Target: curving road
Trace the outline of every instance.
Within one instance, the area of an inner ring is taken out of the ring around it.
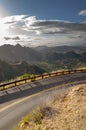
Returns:
[[[12,88],[2,91],[0,91],[0,130],[13,130],[16,126],[18,122],[19,122],[21,118],[27,114],[38,105],[43,104],[46,100],[48,103],[51,97],[52,97],[53,93],[56,93],[59,97],[59,94],[61,94],[68,91],[69,88],[75,86],[76,84],[80,84],[85,83],[86,85],[86,73],[76,73],[74,74],[62,75],[60,76],[48,78],[32,82],[22,85]]]

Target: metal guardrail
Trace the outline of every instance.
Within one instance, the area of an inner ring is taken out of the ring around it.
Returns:
[[[1,84],[0,87],[1,88],[3,89],[0,89],[0,90],[4,90],[4,89],[16,86],[22,84],[29,82],[41,79],[52,77],[56,76],[69,74],[79,72],[86,72],[86,69],[72,69],[74,70],[69,70],[63,71],[53,72],[41,75],[35,76],[31,78],[27,78],[20,80],[13,81],[8,83]],[[22,82],[23,82],[24,83],[22,83]],[[10,87],[10,85],[11,85],[11,86]],[[7,88],[7,86],[8,86],[8,87]]]

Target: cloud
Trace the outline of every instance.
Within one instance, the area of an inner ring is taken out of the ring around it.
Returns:
[[[27,17],[25,20],[25,24],[28,28],[31,24],[32,25],[36,22],[37,22],[36,16],[29,16],[31,17]]]
[[[18,36],[14,37],[13,38],[11,37],[4,37],[5,40],[20,40],[20,37]]]
[[[68,43],[77,42],[77,43],[81,41],[82,43],[86,41],[85,40],[83,36],[86,36],[86,23],[74,23],[70,21],[58,20],[40,20],[35,17],[37,16],[20,15],[13,15],[15,16],[11,16],[0,18],[0,37],[2,37],[4,38],[4,42],[7,43],[9,42],[10,43],[12,39],[12,42],[16,42],[17,40],[23,44],[33,44],[34,46],[37,45],[42,44],[40,45],[46,44],[50,45],[51,44],[58,44],[62,43],[63,44]]]
[[[5,24],[10,24],[15,23],[20,21],[21,23],[27,15],[13,15],[15,16],[10,16],[2,18],[2,20],[4,23]]]
[[[51,20],[37,20],[36,16],[19,15],[14,15],[16,16],[11,16],[0,19],[1,22],[0,23],[2,22],[5,27],[7,27],[8,31],[8,32],[18,34],[16,35],[20,34],[18,35],[22,34],[23,36],[23,34],[30,35],[31,33],[31,36],[33,32],[35,34],[33,35],[44,34],[53,34],[64,33],[69,34],[67,33],[82,32],[86,32],[86,23],[73,23],[69,21]],[[4,29],[4,26],[3,27]]]
[[[84,23],[73,23],[69,21],[55,20],[36,20],[38,19],[34,16],[32,16],[25,19],[25,24],[23,29],[27,30],[25,31],[30,31],[31,33],[31,31],[39,35],[42,34],[63,34],[61,33],[65,34],[65,33],[67,34],[77,32],[77,33],[80,32],[86,32],[86,25],[85,21]]]
[[[86,24],[80,23],[74,23],[62,21],[54,20],[56,21],[49,21],[51,20],[47,21],[38,21],[40,20],[33,22],[32,26],[31,24],[32,29],[37,30],[35,31],[40,31],[40,33],[48,34],[63,33],[72,33],[77,31],[81,31],[85,32],[86,30]]]
[[[79,12],[78,15],[85,16],[86,16],[86,10],[83,10]]]

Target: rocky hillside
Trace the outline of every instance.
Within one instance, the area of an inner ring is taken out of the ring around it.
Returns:
[[[23,47],[19,44],[15,45],[17,46],[10,45],[6,45],[0,46],[0,60],[2,60],[8,62],[24,61],[27,61],[31,63],[32,62],[37,62],[39,61],[51,63],[59,62],[60,61],[64,63],[65,62],[69,60],[74,60],[82,62],[86,62],[85,60],[86,58],[86,47],[72,47],[67,46],[51,47],[39,47],[35,48]]]
[[[31,116],[30,114],[28,120],[20,124],[20,128],[19,126],[17,130],[86,130],[86,84],[82,84],[80,85],[74,86],[74,87],[70,89],[70,90],[67,95],[62,96],[58,101],[56,97],[51,104],[51,105],[46,107],[46,105],[44,108],[40,108],[40,110],[33,112]]]
[[[41,127],[41,130],[53,130],[51,129],[56,130],[86,130],[86,84],[84,85],[79,85],[74,88],[72,88],[68,94],[60,101],[58,102],[57,100],[56,102],[52,107],[53,110],[56,110],[56,112],[48,115],[49,116],[45,115],[45,119],[44,117]]]
[[[8,62],[23,61],[31,61],[29,62],[33,61],[37,61],[41,60],[39,52],[36,51],[28,47],[23,47],[19,44],[15,45],[17,46],[10,45],[6,45],[0,46],[0,60],[2,60]]]
[[[29,73],[33,73],[40,74],[44,72],[48,72],[60,70],[65,69],[73,69],[86,67],[86,47],[76,47],[66,46],[52,47],[48,47],[44,46],[35,48],[24,47],[19,44],[18,44],[14,46],[12,45],[6,45],[0,46],[0,82],[3,81],[14,78],[22,74]],[[20,63],[22,64],[17,64]]]

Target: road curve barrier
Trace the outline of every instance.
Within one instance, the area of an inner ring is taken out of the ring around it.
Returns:
[[[23,84],[30,82],[32,82],[38,80],[47,78],[52,77],[58,76],[61,75],[65,75],[75,73],[82,73],[80,72],[85,73],[86,73],[86,69],[74,69],[70,70],[58,71],[53,72],[40,75],[35,76],[31,78],[27,78],[19,80],[16,80],[11,82],[0,84],[0,91],[13,87]]]

